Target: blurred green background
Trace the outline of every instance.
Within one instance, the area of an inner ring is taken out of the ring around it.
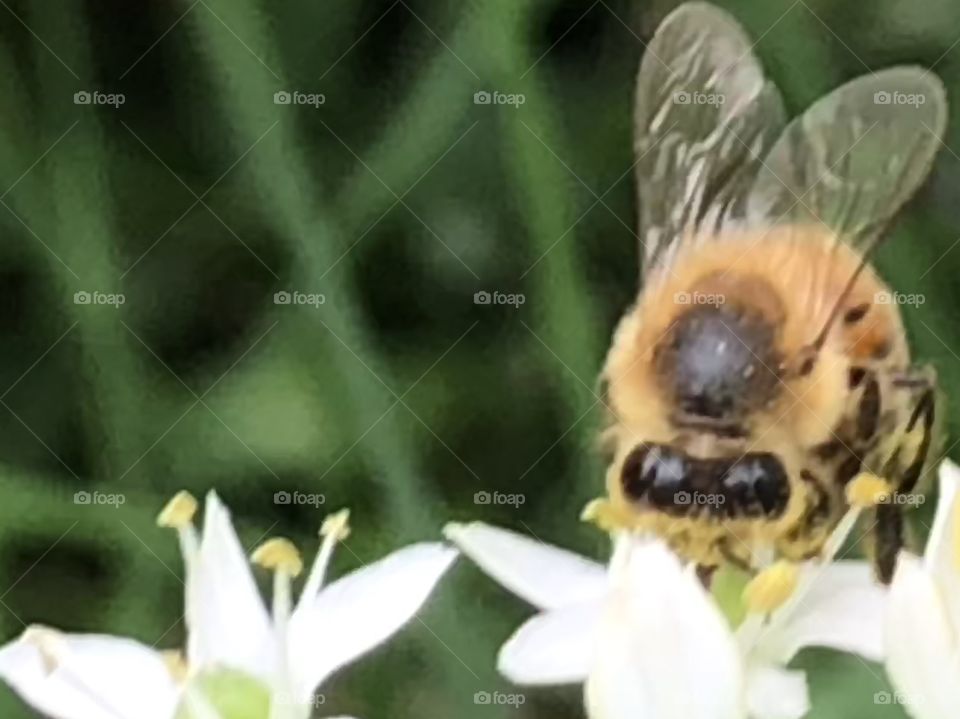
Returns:
[[[447,520],[484,519],[604,558],[605,540],[576,520],[580,507],[601,490],[602,469],[592,447],[601,412],[593,385],[614,323],[635,293],[637,258],[631,141],[632,83],[645,40],[675,3],[634,0],[389,0],[40,3],[0,1],[0,232],[0,458],[0,635],[7,640],[35,621],[73,630],[127,634],[164,648],[183,641],[181,568],[175,538],[154,526],[155,514],[176,490],[217,488],[231,508],[245,544],[282,532],[312,554],[324,511],[351,506],[355,531],[334,562],[337,575],[411,541],[436,538]],[[530,610],[463,561],[400,638],[325,685],[323,713],[376,717],[582,717],[578,688],[525,690],[520,709],[474,704],[476,691],[514,691],[494,671],[496,649]],[[722,3],[744,23],[794,114],[837,84],[869,70],[907,61],[931,66],[960,98],[960,5],[953,1],[730,0]],[[932,177],[879,255],[879,268],[899,291],[925,295],[925,305],[904,309],[917,355],[936,364],[945,387],[957,386],[960,342],[957,228],[958,157],[944,149]],[[886,690],[882,669],[839,654],[808,652],[798,662],[812,671],[814,718],[902,717],[901,707],[875,705],[874,693]],[[477,91],[524,94],[523,106],[474,104]],[[524,294],[523,306],[474,304],[477,291]],[[123,93],[123,105],[75,104],[75,92]],[[323,494],[323,506],[276,503],[275,492]],[[275,104],[274,92],[323,94],[323,104]],[[523,494],[520,506],[475,503],[482,491]],[[123,494],[122,507],[82,503],[77,491]],[[277,291],[324,296],[323,305],[276,304]],[[4,687],[0,716],[26,717],[32,714]],[[84,303],[80,292],[124,295],[123,305]],[[958,147],[955,113],[947,145]]]

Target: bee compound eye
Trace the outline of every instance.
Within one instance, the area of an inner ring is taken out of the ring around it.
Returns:
[[[755,454],[746,456],[731,466],[724,477],[723,484],[730,506],[731,511],[742,516],[762,516],[768,518],[779,517],[785,509],[789,498],[789,485],[787,476],[782,464],[777,458],[769,454]]]
[[[643,499],[651,483],[645,468],[646,458],[651,450],[643,444],[632,450],[624,462],[621,472],[620,481],[625,497],[632,501],[639,501]]]
[[[621,473],[621,483],[625,496],[633,502],[643,502],[652,507],[669,511],[674,510],[684,513],[691,502],[686,480],[687,470],[687,462],[685,456],[668,447],[641,445],[634,449],[625,461]]]

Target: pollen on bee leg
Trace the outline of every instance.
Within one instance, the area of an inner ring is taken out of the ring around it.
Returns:
[[[799,583],[799,570],[797,564],[784,560],[780,560],[758,573],[747,585],[743,593],[743,598],[749,612],[761,615],[773,612],[785,603],[795,591]]]
[[[631,528],[635,526],[635,519],[631,517],[625,512],[617,508],[608,498],[598,498],[588,502],[581,512],[580,517],[581,521],[594,524],[603,531],[612,532],[618,530]]]
[[[869,508],[879,504],[889,502],[894,490],[890,483],[876,475],[868,472],[861,472],[846,487],[846,498],[849,505],[859,508]]]

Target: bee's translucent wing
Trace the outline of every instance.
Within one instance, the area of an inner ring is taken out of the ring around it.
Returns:
[[[937,77],[916,67],[896,67],[852,80],[815,103],[801,116],[791,122],[771,150],[755,180],[747,202],[747,213],[752,223],[817,222],[835,230],[847,242],[863,248],[877,236],[928,175],[946,123],[947,105],[944,87]]]
[[[746,197],[763,157],[784,128],[784,112],[778,91],[765,78],[747,35],[730,15],[710,5],[696,2],[683,5],[665,19],[651,40],[642,61],[637,84],[635,123],[640,240],[644,247],[644,274],[668,264],[680,241],[702,228],[718,229],[726,219],[743,213]]]

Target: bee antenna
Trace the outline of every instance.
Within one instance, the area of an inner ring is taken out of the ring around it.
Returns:
[[[825,323],[812,345],[812,349],[817,353],[822,349],[829,333],[840,314],[844,303],[848,298],[861,274],[866,267],[872,254],[883,239],[883,233],[878,230],[866,245],[857,268],[853,272],[831,310]]]

